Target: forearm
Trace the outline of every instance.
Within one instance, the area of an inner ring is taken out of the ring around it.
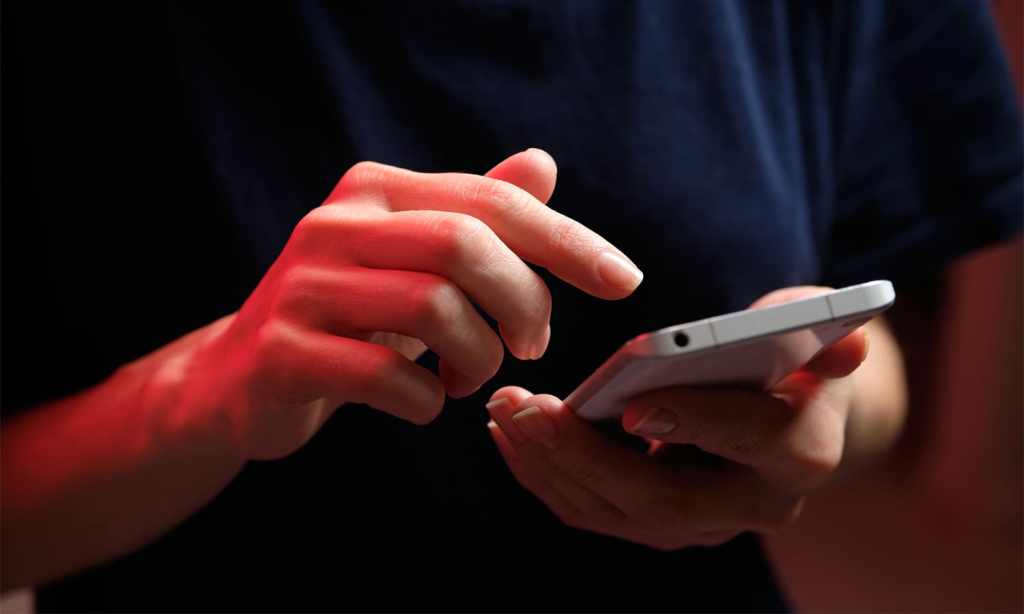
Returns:
[[[936,357],[931,366],[934,373],[929,382],[930,401],[921,424],[921,444],[914,452],[915,478],[925,484],[933,501],[940,505],[948,521],[977,531],[1021,526],[1023,448],[1022,375],[1024,371],[1022,317],[1024,313],[1024,243],[1019,239],[969,257],[953,267],[945,296]]]
[[[5,423],[2,430],[2,522],[3,589],[39,583],[128,552],[157,537],[208,501],[241,469],[243,462],[229,444],[228,427],[211,412],[201,416],[199,406],[189,406],[179,396],[192,354],[229,321],[227,317],[120,369],[104,382],[81,393],[31,410]]]
[[[789,530],[765,539],[766,549],[784,586],[798,607],[814,611],[858,610],[1017,611],[1021,608],[1021,405],[1021,245],[1019,241],[968,258],[954,268],[938,320],[901,321],[900,338],[913,366],[923,373],[911,378],[913,412],[893,451],[871,469],[858,472],[810,497],[800,522]]]

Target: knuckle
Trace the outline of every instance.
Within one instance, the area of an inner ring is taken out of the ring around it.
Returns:
[[[386,175],[386,166],[370,161],[361,161],[352,166],[343,176],[339,182],[338,192],[342,195],[377,189],[382,183]]]
[[[498,209],[513,215],[525,214],[534,202],[533,197],[524,190],[510,183],[495,179],[485,178],[485,180],[476,183],[474,187],[473,200],[480,202],[488,207]]]
[[[257,350],[262,353],[272,355],[281,350],[287,350],[290,345],[290,340],[287,331],[287,326],[275,319],[270,319],[262,324],[257,331],[256,338]]]
[[[443,259],[446,266],[462,268],[482,266],[488,259],[494,241],[493,232],[484,222],[472,216],[464,214],[447,214],[439,218],[435,224],[434,230]]]
[[[294,345],[293,336],[288,325],[278,319],[270,319],[262,324],[255,332],[254,347],[254,354],[258,368],[258,374],[262,377],[288,377],[287,371],[289,365],[293,362],[290,358]]]
[[[794,468],[794,474],[801,476],[801,481],[809,485],[813,485],[831,476],[838,468],[842,459],[843,449],[842,434],[823,433],[817,436],[807,436],[789,441],[784,444],[784,454],[790,466]]]
[[[324,205],[313,209],[303,216],[296,225],[292,233],[292,240],[304,243],[320,235],[326,230],[336,227],[339,222],[340,207],[329,205]]]
[[[428,328],[433,329],[446,327],[454,321],[461,310],[462,304],[461,291],[453,284],[445,280],[437,280],[424,285],[414,300],[415,322],[421,328]]]
[[[305,265],[296,265],[284,272],[279,283],[275,303],[274,311],[281,313],[303,313],[309,303],[322,289],[323,282],[321,274],[313,268]]]

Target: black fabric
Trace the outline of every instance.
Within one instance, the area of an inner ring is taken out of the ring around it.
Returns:
[[[361,406],[344,408],[305,449],[282,461],[252,464],[212,503],[143,551],[45,587],[39,597],[43,611],[442,609],[526,609],[768,611],[786,608],[754,537],[744,536],[722,547],[666,553],[566,528],[514,482],[488,439],[483,402],[496,387],[512,383],[564,396],[622,342],[639,332],[744,307],[770,289],[804,283],[851,283],[889,276],[900,286],[934,274],[957,255],[1020,231],[1021,135],[1017,103],[988,17],[975,2],[581,2],[287,3],[45,7],[24,2],[3,4],[3,406],[5,415],[90,385],[132,359],[238,307],[279,252],[298,218],[322,201],[344,170],[364,158],[420,170],[484,171],[507,155],[531,146],[546,148],[559,162],[559,183],[551,205],[602,233],[645,269],[646,279],[633,298],[612,304],[590,298],[547,276],[554,298],[552,345],[543,361],[522,364],[509,358],[496,378],[470,399],[452,402],[433,425],[417,428]]]

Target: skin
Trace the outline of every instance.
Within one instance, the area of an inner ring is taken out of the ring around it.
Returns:
[[[487,406],[493,419],[489,429],[517,481],[547,504],[568,525],[670,550],[695,545],[717,545],[747,530],[771,534],[793,524],[799,516],[806,496],[834,477],[844,460],[851,466],[868,461],[863,457],[891,445],[903,420],[890,416],[906,407],[900,371],[867,370],[878,377],[860,388],[852,374],[869,356],[866,332],[858,329],[768,392],[677,387],[659,390],[633,398],[620,421],[624,430],[650,440],[647,453],[636,452],[602,434],[595,426],[574,416],[572,409],[551,395],[537,395],[518,387],[502,387]],[[890,427],[873,429],[871,441],[847,441],[848,426],[863,419],[853,416],[863,404],[877,400],[889,404]],[[753,304],[759,307],[827,292],[826,288],[802,287],[775,291]],[[874,325],[872,363],[883,360],[897,350],[885,326]],[[682,443],[732,461],[714,466],[695,462]],[[863,399],[863,391],[885,389],[884,398]]]
[[[156,538],[214,497],[250,459],[279,458],[301,447],[340,404],[360,401],[417,424],[427,423],[440,412],[445,396],[465,397],[494,375],[507,349],[520,360],[541,357],[550,337],[550,293],[525,262],[543,266],[568,283],[603,299],[624,298],[642,278],[624,255],[593,232],[544,206],[554,189],[556,169],[549,155],[530,149],[505,160],[484,177],[456,174],[427,175],[365,162],[352,168],[327,200],[299,224],[283,252],[239,311],[126,366],[91,390],[35,409],[4,424],[2,432],[3,588],[36,584],[126,553]],[[900,450],[909,411],[900,345],[882,320],[849,336],[768,395],[742,391],[665,390],[635,399],[621,422],[626,432],[636,432],[652,407],[669,411],[677,426],[652,437],[648,454],[629,452],[577,419],[559,399],[508,386],[495,393],[489,430],[516,477],[570,526],[617,536],[661,549],[720,543],[745,530],[791,536],[809,496],[841,491]],[[801,545],[769,542],[786,584],[801,599],[813,575],[787,564],[801,558]],[[442,357],[437,376],[411,362],[428,346]],[[822,290],[798,287],[767,295],[761,305]],[[729,463],[694,463],[693,445],[723,457]],[[966,444],[947,426],[944,452],[956,456]],[[497,334],[485,325],[470,300],[500,323]],[[962,324],[978,314],[958,314],[950,322]],[[1004,463],[1012,454],[977,461]],[[869,488],[862,502],[879,500]]]
[[[820,489],[809,501],[804,516],[792,529],[767,537],[764,542],[781,582],[796,605],[808,611],[1018,612],[1024,610],[1024,527],[1022,389],[1022,314],[1024,310],[1024,249],[1019,239],[965,257],[949,269],[939,309],[921,308],[903,301],[892,314],[903,339],[911,371],[913,407],[902,441],[891,453],[845,479]]]
[[[1020,611],[1022,605],[1021,380],[1022,247],[1020,239],[959,261],[950,271],[943,303],[925,319],[920,312],[899,310],[900,329],[919,368],[910,390],[900,344],[889,323],[880,318],[840,342],[767,393],[730,390],[666,389],[634,398],[621,421],[622,428],[650,441],[646,454],[630,450],[578,418],[560,399],[512,386],[497,390],[489,403],[491,435],[514,476],[567,525],[663,549],[722,544],[744,530],[764,534],[767,551],[795,605],[813,611]],[[815,288],[788,288],[762,297],[753,307],[821,292]],[[692,446],[732,461],[724,466],[695,462]],[[655,425],[656,434],[638,431]],[[918,400],[911,416],[911,395]],[[644,418],[656,411],[659,421]]]
[[[550,292],[526,262],[539,265],[584,291],[606,300],[626,297],[643,276],[622,253],[588,228],[544,206],[554,188],[555,162],[543,151],[529,150],[508,158],[484,176],[465,174],[423,174],[372,163],[357,164],[344,175],[328,199],[299,222],[283,251],[239,311],[118,370],[107,380],[79,394],[35,408],[2,425],[2,588],[37,584],[132,551],[162,534],[214,497],[249,460],[280,458],[303,446],[340,404],[357,401],[421,425],[439,414],[446,394],[457,398],[473,392],[497,372],[506,348],[520,360],[541,356],[549,340]],[[428,347],[442,358],[437,376],[412,362]],[[499,323],[498,334],[489,328],[470,300]]]

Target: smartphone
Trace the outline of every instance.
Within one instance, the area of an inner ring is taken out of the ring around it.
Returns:
[[[880,280],[835,290],[825,294],[759,309],[751,309],[669,327],[641,335],[627,342],[566,398],[566,404],[582,417],[593,421],[620,416],[630,398],[647,391],[681,385],[704,386],[730,386],[767,389],[814,358],[819,353],[892,305],[896,297],[892,282]]]

